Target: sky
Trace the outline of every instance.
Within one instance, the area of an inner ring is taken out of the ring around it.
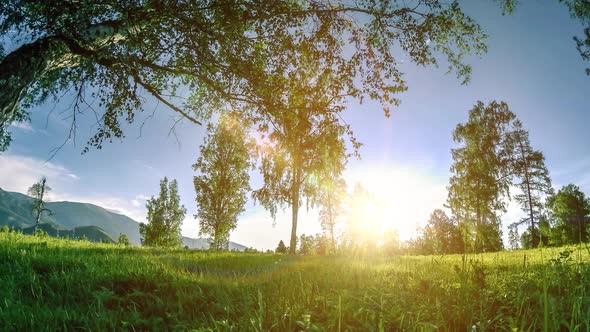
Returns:
[[[477,101],[504,100],[528,130],[533,147],[543,152],[556,190],[569,183],[577,184],[586,194],[590,194],[590,111],[590,77],[584,73],[590,63],[582,61],[572,37],[582,33],[582,25],[570,18],[566,8],[551,0],[522,1],[513,15],[504,15],[492,1],[463,1],[464,10],[479,23],[488,36],[488,54],[466,58],[473,68],[470,84],[465,86],[452,74],[446,74],[446,68],[420,67],[404,61],[401,66],[410,90],[398,96],[403,102],[387,119],[377,104],[350,102],[343,116],[363,145],[360,160],[351,159],[344,176],[350,188],[359,183],[385,204],[389,220],[404,240],[415,236],[416,227],[424,224],[433,210],[444,206],[452,161],[449,149],[456,147],[451,134],[457,124],[466,120],[469,111]],[[48,161],[54,149],[60,146],[68,136],[70,119],[66,109],[72,99],[67,95],[57,104],[49,102],[32,110],[32,123],[13,124],[13,141],[8,151],[0,155],[0,188],[25,193],[28,187],[42,176],[46,176],[52,189],[51,201],[67,200],[92,203],[129,216],[139,222],[145,222],[145,202],[150,196],[158,194],[160,178],[166,177],[178,179],[180,199],[188,211],[183,226],[183,236],[199,237],[198,221],[193,217],[197,210],[192,179],[195,174],[191,167],[196,161],[205,130],[187,121],[177,126],[174,133],[169,132],[175,121],[174,113],[161,105],[148,104],[133,125],[124,125],[126,136],[123,140],[105,144],[101,150],[91,149],[87,154],[81,154],[86,142],[97,129],[92,114],[83,115],[75,139],[69,141]],[[280,240],[288,242],[291,222],[288,209],[273,220],[268,212],[250,201],[230,237],[231,241],[259,249],[274,249]],[[297,235],[320,233],[317,210],[301,210]],[[519,207],[511,203],[502,218],[504,227],[522,217]],[[254,171],[252,175],[253,189],[260,185],[260,176]]]

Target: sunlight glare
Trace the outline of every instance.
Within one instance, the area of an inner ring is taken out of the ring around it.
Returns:
[[[373,197],[369,201],[356,203],[363,205],[365,227],[371,225],[371,236],[383,234],[389,230],[395,230],[399,235],[401,240],[406,240],[415,237],[417,227],[425,224],[431,212],[437,208],[442,208],[446,198],[445,179],[439,179],[429,176],[428,173],[401,167],[391,166],[386,168],[382,167],[375,167],[367,169],[356,169],[347,173],[346,179],[350,187],[354,187],[355,183],[360,183]]]

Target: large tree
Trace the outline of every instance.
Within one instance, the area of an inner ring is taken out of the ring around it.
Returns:
[[[148,215],[147,218],[148,224],[140,223],[140,232],[142,244],[146,246],[163,247],[178,247],[182,245],[181,225],[187,210],[180,203],[180,198],[178,194],[178,189],[177,180],[172,180],[169,184],[166,176],[160,182],[160,192],[157,198],[152,196],[147,202],[146,206]]]
[[[4,148],[9,139],[8,127],[13,121],[25,119],[33,106],[53,97],[57,99],[67,90],[76,98],[71,109],[74,122],[77,114],[87,108],[97,113],[100,125],[88,145],[100,147],[103,142],[124,136],[120,121],[132,122],[141,110],[147,95],[194,123],[200,123],[203,112],[227,103],[261,105],[273,100],[283,86],[276,81],[284,72],[298,66],[301,55],[312,57],[322,70],[331,70],[343,83],[342,92],[354,98],[370,97],[379,101],[387,112],[399,102],[395,94],[408,88],[397,66],[403,57],[419,65],[437,64],[437,55],[465,82],[469,79],[470,67],[462,62],[464,55],[485,52],[485,35],[477,23],[464,14],[458,2],[431,0],[404,1],[378,0],[339,2],[316,0],[288,0],[274,1],[258,0],[224,1],[186,0],[182,1],[142,0],[60,1],[8,0],[0,2],[0,113],[0,146]],[[188,99],[179,99],[178,87],[185,87],[192,93]]]
[[[513,197],[519,203],[523,211],[527,213],[527,217],[521,219],[517,224],[528,223],[529,227],[532,248],[536,248],[539,244],[540,236],[537,226],[543,213],[543,209],[545,204],[544,199],[553,193],[550,177],[544,161],[545,159],[543,153],[532,148],[529,138],[529,134],[523,127],[521,121],[515,120],[508,138],[507,143],[512,150],[511,172],[516,178],[516,186],[521,192]]]
[[[465,235],[466,244],[475,252],[490,251],[496,251],[502,249],[502,244],[499,214],[505,211],[505,198],[509,193],[512,177],[510,166],[512,149],[506,143],[511,124],[516,117],[509,109],[507,103],[494,101],[486,105],[480,101],[470,110],[468,121],[457,126],[453,133],[453,140],[461,145],[451,150],[453,161],[451,168],[452,175],[448,189],[448,204],[454,214],[459,220],[461,228]]]
[[[42,177],[39,181],[34,184],[28,189],[28,193],[33,199],[33,204],[32,211],[35,218],[35,223],[34,234],[38,234],[37,233],[39,229],[40,219],[43,212],[47,212],[51,214],[51,211],[45,207],[45,200],[46,194],[52,189],[46,183],[46,178]]]
[[[301,57],[302,62],[299,68],[285,73],[276,83],[282,87],[269,104],[255,106],[250,114],[250,119],[258,124],[258,129],[262,136],[259,148],[260,168],[264,182],[262,187],[254,191],[253,195],[256,201],[266,208],[274,218],[279,208],[291,207],[292,224],[291,228],[290,253],[296,253],[298,214],[305,198],[309,207],[319,203],[326,174],[332,174],[338,177],[344,168],[348,157],[345,136],[349,137],[355,154],[360,144],[353,138],[350,126],[343,122],[339,114],[343,109],[342,80],[329,69],[323,69],[309,57]]]
[[[208,133],[204,143],[200,148],[200,156],[192,168],[200,174],[194,177],[194,182],[198,211],[194,218],[199,218],[200,234],[212,235],[213,240],[210,248],[217,250],[227,250],[229,243],[229,232],[236,227],[239,214],[243,212],[247,199],[247,194],[250,189],[249,182],[250,177],[248,171],[253,165],[251,161],[249,147],[252,143],[242,122],[232,113],[228,113],[221,116],[216,126],[209,124]]]
[[[579,187],[573,184],[570,184],[563,187],[554,195],[549,198],[547,203],[553,219],[554,233],[553,238],[557,245],[585,242],[589,241],[588,228],[588,224],[590,224],[590,199],[581,191]]]

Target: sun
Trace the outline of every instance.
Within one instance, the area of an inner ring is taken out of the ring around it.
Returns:
[[[389,231],[395,231],[403,241],[415,237],[417,228],[425,223],[433,210],[442,207],[446,198],[444,182],[431,178],[427,175],[415,170],[397,167],[374,167],[351,173],[347,178],[348,183],[359,184],[369,193],[365,198],[355,194],[353,189],[353,199],[351,203],[351,208],[355,208],[358,212],[359,227],[370,228],[370,232],[366,236],[374,237],[384,234]]]

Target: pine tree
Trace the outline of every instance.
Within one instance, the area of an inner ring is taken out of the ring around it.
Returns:
[[[528,131],[524,130],[520,121],[516,120],[513,126],[513,131],[509,134],[507,143],[512,146],[513,154],[511,166],[512,172],[517,179],[516,186],[520,189],[521,193],[514,196],[515,200],[520,204],[522,209],[528,216],[523,219],[517,224],[528,223],[532,248],[536,248],[540,240],[540,234],[537,227],[543,211],[544,204],[544,198],[552,194],[553,191],[549,174],[544,162],[544,155],[539,151],[533,149],[530,143]]]
[[[140,223],[140,232],[142,240],[142,244],[146,246],[163,247],[180,247],[182,243],[181,228],[182,222],[186,213],[186,209],[180,203],[177,181],[173,179],[168,185],[168,179],[165,177],[160,183],[160,192],[157,198],[153,197],[147,201],[146,207],[148,211],[147,219],[149,224]]]
[[[287,248],[284,243],[281,239],[275,251],[277,253],[284,254],[288,252]]]

